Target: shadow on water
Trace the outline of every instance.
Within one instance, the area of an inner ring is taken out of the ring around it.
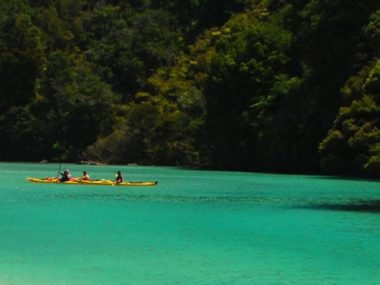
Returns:
[[[323,210],[340,211],[361,212],[372,213],[377,214],[375,213],[380,213],[380,200],[361,200],[356,202],[348,203],[342,203],[324,204],[305,206],[297,207],[300,208],[316,210]]]
[[[340,180],[345,181],[364,182],[368,182],[368,183],[372,182],[379,183],[380,181],[380,179],[375,177],[363,176],[347,176],[343,175],[339,176],[335,175],[314,175],[316,176],[311,176],[308,178],[313,179],[318,179],[318,180],[322,178],[326,180]]]

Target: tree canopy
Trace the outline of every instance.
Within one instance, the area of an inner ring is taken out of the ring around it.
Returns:
[[[379,1],[271,0],[178,0],[172,1],[150,0],[4,0],[0,5],[0,159],[11,161],[71,161],[89,160],[120,164],[132,163],[188,166],[240,170],[380,176],[380,5]]]

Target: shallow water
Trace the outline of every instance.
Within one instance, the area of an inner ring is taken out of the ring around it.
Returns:
[[[121,170],[128,181],[159,180],[157,187],[125,187],[47,184],[34,184],[24,181],[27,176],[40,177],[56,175],[59,164],[22,164],[0,163],[0,284],[28,285],[59,284],[81,285],[114,284],[166,284],[256,284],[260,285],[295,284],[380,285],[380,183],[371,181],[335,179],[328,177],[183,170],[163,167],[62,165],[79,175],[83,169],[89,171],[93,178],[112,178],[116,170]]]

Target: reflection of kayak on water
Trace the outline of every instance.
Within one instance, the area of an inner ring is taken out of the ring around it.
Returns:
[[[58,178],[54,177],[40,178],[27,177],[26,179],[30,182],[39,183],[49,183],[70,184],[95,185],[101,185],[122,186],[154,186],[158,184],[158,182],[156,181],[142,181],[140,182],[126,181],[118,183],[113,182],[115,181],[102,179],[100,180],[90,180],[72,179],[68,181],[61,182]]]

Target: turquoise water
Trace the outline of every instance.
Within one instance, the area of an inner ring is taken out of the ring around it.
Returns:
[[[113,178],[115,171],[120,169],[128,181],[159,180],[157,187],[124,187],[48,184],[34,184],[24,181],[27,176],[41,177],[57,175],[58,164],[20,164],[0,163],[0,285],[68,284],[72,285],[123,284],[139,285],[144,284],[259,284],[346,285],[355,284],[376,285],[380,283],[380,182],[336,179],[314,176],[280,175],[233,172],[196,171],[161,167],[63,165],[78,175],[85,169],[95,178]]]

